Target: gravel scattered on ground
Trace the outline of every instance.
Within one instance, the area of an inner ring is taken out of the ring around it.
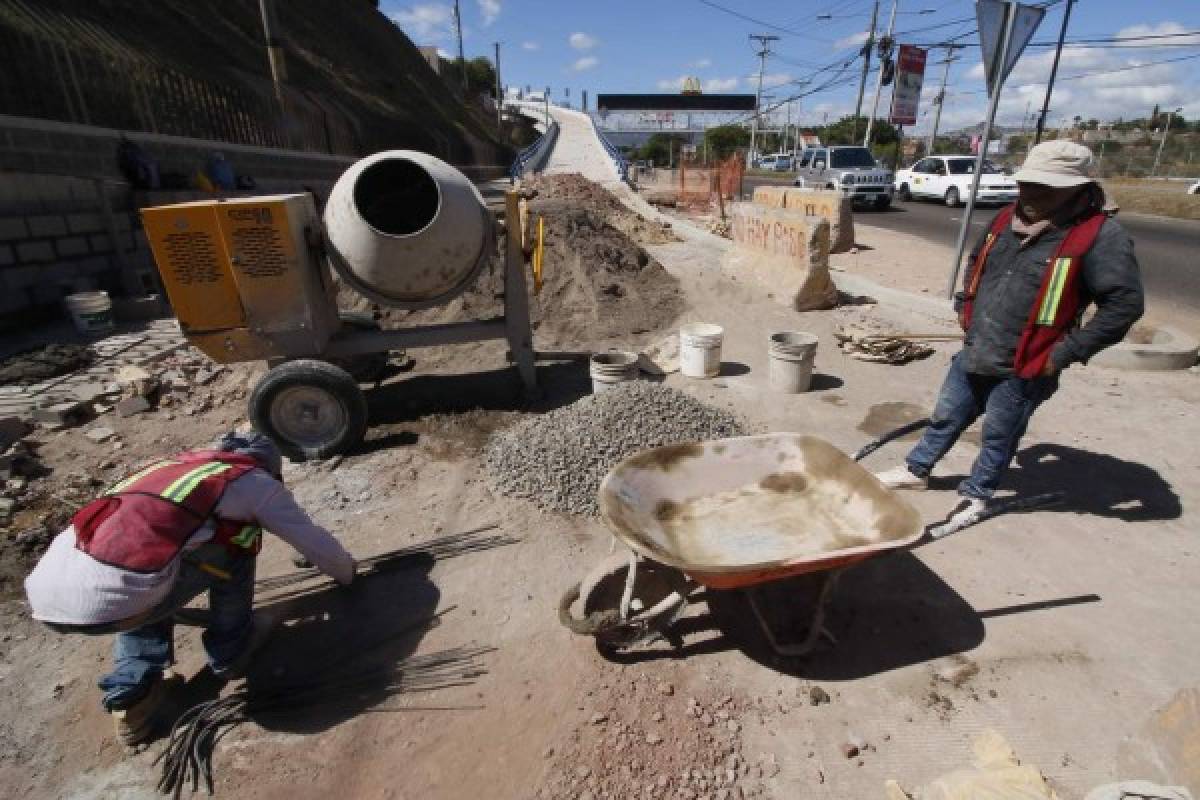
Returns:
[[[571,405],[521,423],[492,436],[484,454],[492,488],[504,495],[529,499],[544,509],[579,515],[598,515],[596,493],[603,478],[617,462],[638,451],[670,444],[680,444],[743,434],[742,422],[728,412],[704,404],[684,392],[645,381],[633,381],[584,398]]]

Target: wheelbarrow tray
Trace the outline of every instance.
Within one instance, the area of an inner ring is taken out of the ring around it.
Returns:
[[[598,499],[602,516],[617,537],[642,556],[681,570],[698,583],[720,589],[744,587],[796,575],[845,566],[886,551],[911,546],[922,537],[923,527],[918,511],[878,481],[872,474],[827,441],[809,435],[775,433],[656,448],[638,453],[617,464],[602,481]]]

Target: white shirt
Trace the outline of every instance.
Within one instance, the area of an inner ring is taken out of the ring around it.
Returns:
[[[126,619],[152,609],[168,595],[178,574],[180,559],[176,558],[162,571],[147,574],[132,572],[98,562],[77,548],[74,527],[68,526],[53,541],[24,583],[34,618],[46,622],[76,625],[104,624]],[[313,522],[283,485],[261,469],[254,469],[229,484],[215,509],[216,517],[234,520],[252,520],[299,551],[323,572],[343,584],[351,583],[354,573],[354,559],[327,530]],[[216,530],[210,521],[190,538],[184,549],[190,551],[211,540]]]

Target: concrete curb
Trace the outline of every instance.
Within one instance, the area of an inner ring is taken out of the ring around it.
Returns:
[[[1197,364],[1200,345],[1196,340],[1175,328],[1161,326],[1156,328],[1152,343],[1136,343],[1125,341],[1106,349],[1090,360],[1090,365],[1114,369],[1137,371],[1159,371],[1188,369]]]
[[[881,303],[929,316],[941,321],[956,323],[957,317],[948,300],[908,292],[883,286],[863,277],[831,268],[830,274],[839,290],[847,294],[868,296]]]

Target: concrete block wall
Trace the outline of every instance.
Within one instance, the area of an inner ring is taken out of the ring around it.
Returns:
[[[341,173],[355,160],[347,157],[231,144],[222,142],[135,132],[125,133],[157,161],[160,173],[194,174],[214,151],[222,153],[238,174],[252,177],[257,187],[253,190],[215,194],[189,190],[133,191],[119,171],[116,154],[122,132],[111,129],[0,115],[0,331],[29,321],[63,313],[62,296],[77,291],[101,288],[115,295],[140,296],[157,290],[158,278],[138,213],[140,208],[214,197],[312,191],[321,205]],[[506,167],[458,167],[476,182],[503,177]]]
[[[74,291],[105,289],[115,296],[138,296],[159,290],[157,276],[138,212],[143,207],[214,197],[201,191],[134,191],[124,180],[117,165],[116,154],[120,131],[0,115],[0,331],[63,313],[62,297]],[[161,172],[194,173],[215,150],[223,153],[238,173],[255,178],[257,190],[230,194],[256,194],[313,190],[321,200],[353,159],[132,132],[128,135],[158,161]]]

